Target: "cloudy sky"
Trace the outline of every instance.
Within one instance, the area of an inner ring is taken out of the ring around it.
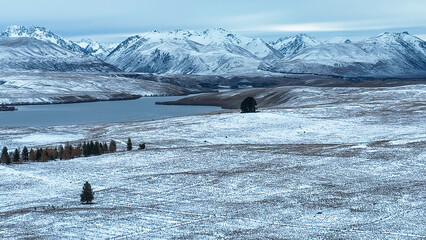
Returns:
[[[73,39],[88,37],[103,41],[119,41],[130,35],[153,30],[167,31],[178,29],[204,30],[208,28],[219,27],[248,36],[265,38],[267,40],[296,33],[303,32],[322,38],[334,38],[338,36],[354,38],[360,37],[365,35],[372,36],[385,31],[407,31],[426,40],[426,0],[420,0],[172,0],[40,0],[1,0],[2,10],[0,16],[0,28],[4,29],[9,25],[28,25],[43,26],[60,35]]]

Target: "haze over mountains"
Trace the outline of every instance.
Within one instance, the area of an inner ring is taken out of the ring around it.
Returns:
[[[305,34],[284,38],[268,43],[259,38],[250,38],[238,35],[220,28],[201,31],[179,30],[168,32],[154,31],[130,37],[119,44],[104,44],[88,39],[76,43],[61,37],[41,27],[10,26],[0,36],[0,71],[21,70],[66,71],[94,71],[160,73],[235,76],[267,76],[285,73],[329,75],[348,77],[397,77],[401,78],[426,77],[426,42],[405,32],[401,33],[384,33],[368,39],[356,42],[348,40],[342,43],[325,43]]]

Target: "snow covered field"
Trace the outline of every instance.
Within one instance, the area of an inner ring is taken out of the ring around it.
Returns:
[[[132,97],[131,95],[149,96],[158,95],[177,95],[188,94],[188,90],[171,84],[154,82],[141,79],[135,79],[116,76],[115,74],[93,73],[78,73],[70,72],[66,73],[62,72],[9,72],[0,74],[0,104],[37,104],[92,101],[122,99],[128,99]]]
[[[233,112],[191,116],[154,121],[114,124],[37,128],[0,128],[0,146],[16,147],[60,144],[63,141],[78,142],[86,140],[118,140],[118,150],[124,150],[127,137],[131,137],[134,144],[147,142],[147,151],[119,152],[107,155],[63,161],[14,165],[0,165],[0,239],[34,238],[39,239],[175,239],[422,239],[426,238],[426,169],[425,165],[426,155],[426,85],[414,85],[394,88],[353,88],[346,91],[338,88],[297,88],[299,95],[276,109],[264,109],[251,115]],[[90,181],[95,193],[95,205],[80,205],[79,196],[84,181]],[[61,133],[65,136],[62,141],[58,137]]]

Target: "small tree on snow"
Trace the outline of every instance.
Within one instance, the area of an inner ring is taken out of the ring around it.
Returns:
[[[241,108],[242,113],[254,112],[256,111],[256,107],[257,103],[255,99],[252,97],[247,97],[242,101],[240,105],[240,110]]]
[[[81,198],[81,202],[83,203],[85,202],[86,204],[91,203],[94,199],[94,194],[91,187],[90,183],[87,180],[85,184],[84,184],[82,192],[80,196]]]
[[[127,149],[128,151],[132,150],[132,143],[130,138],[128,138],[127,145]]]

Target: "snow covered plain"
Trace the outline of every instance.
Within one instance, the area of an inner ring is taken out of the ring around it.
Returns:
[[[0,238],[5,239],[29,238],[46,239],[175,239],[398,239],[426,239],[426,181],[425,177],[426,143],[426,85],[387,88],[351,88],[347,91],[336,88],[298,88],[299,95],[277,109],[261,109],[260,113],[248,114],[225,112],[153,121],[115,124],[38,128],[0,128],[0,144],[12,147],[22,146],[23,142],[31,146],[60,143],[57,134],[65,134],[65,141],[102,140],[117,139],[119,149],[123,149],[127,137],[131,137],[134,143],[147,142],[147,151],[119,152],[107,155],[63,161],[14,165],[0,165]],[[84,181],[90,181],[95,192],[95,205],[80,205],[79,197]],[[37,138],[46,134],[51,138]],[[323,100],[328,95],[332,101]]]
[[[188,90],[171,84],[154,82],[141,79],[135,79],[117,76],[116,74],[98,73],[49,72],[8,72],[6,73],[0,73],[0,104],[36,104],[77,102],[107,100],[135,98],[135,95],[143,96],[166,95],[176,95],[189,94]]]

